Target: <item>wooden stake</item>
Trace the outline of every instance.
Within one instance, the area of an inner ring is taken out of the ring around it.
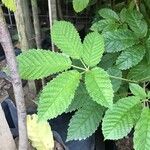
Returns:
[[[26,110],[25,106],[24,97],[21,80],[19,76],[19,74],[17,68],[17,64],[15,55],[14,50],[11,39],[10,34],[7,27],[6,21],[5,21],[1,7],[0,8],[0,41],[5,53],[6,58],[8,66],[9,66],[11,78],[12,78],[12,82],[14,93],[15,98],[17,107],[18,118],[19,136],[19,150],[27,150],[28,144],[27,132],[26,123]]]
[[[53,21],[52,12],[52,4],[51,6],[52,1],[50,0],[48,0],[48,5],[49,11],[49,15],[50,29],[50,33],[51,33]],[[52,37],[51,39],[52,51],[54,52],[55,51],[54,44],[52,40]],[[56,3],[54,0],[53,1]],[[55,6],[55,8],[56,8],[56,7]]]

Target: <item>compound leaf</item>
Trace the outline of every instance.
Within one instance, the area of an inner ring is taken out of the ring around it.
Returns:
[[[77,13],[80,12],[85,9],[88,5],[89,4],[89,0],[73,0],[73,7],[74,9]]]
[[[19,55],[17,58],[19,66],[19,71],[22,78],[23,79],[32,80],[41,78],[46,77],[51,74],[63,71],[68,69],[71,67],[71,63],[70,59],[62,54],[40,49],[34,50],[36,49],[32,49],[28,51]]]
[[[52,29],[52,39],[53,41],[60,50],[61,48],[61,51],[67,54],[73,58],[75,58],[79,59],[81,57],[82,53],[82,45],[81,40],[79,34],[75,28],[70,22],[64,21],[55,21],[53,26]]]
[[[109,19],[110,20],[106,19],[108,20],[104,19],[103,19],[101,20],[96,22],[91,26],[91,30],[94,31],[99,32],[103,31],[107,26],[108,28],[108,24],[109,25],[113,26],[115,23],[114,21]]]
[[[85,38],[83,44],[83,55],[82,57],[84,61],[88,66],[92,67],[98,64],[100,60],[100,58],[101,58],[104,51],[104,40],[102,36],[97,32],[91,32],[93,33],[89,33]]]
[[[105,115],[103,119],[102,128],[105,139],[111,139],[116,140],[122,138],[128,134],[131,130],[133,126],[134,126],[140,115],[141,109],[140,105],[137,104],[140,104],[140,99],[137,97],[131,96],[129,97],[123,98],[116,102],[112,108],[107,110]]]
[[[103,29],[102,33],[104,34],[106,32],[117,31],[120,26],[119,23],[115,23],[117,22],[110,24],[109,24]]]
[[[103,107],[99,105],[96,102],[92,101],[87,102],[89,103],[85,103],[85,105],[77,111],[70,121],[68,132],[68,135],[67,140],[80,140],[85,139],[93,134],[97,129],[101,121],[103,115],[104,109]]]
[[[41,94],[40,95],[38,107],[38,114],[39,120],[46,120],[51,119],[56,117],[65,111],[68,107],[70,105],[75,93],[75,91],[79,83],[80,76],[79,72],[75,71],[68,71],[61,74],[54,79],[45,86]]]
[[[27,126],[28,136],[32,143],[32,146],[36,148],[38,150],[53,150],[54,148],[54,141],[53,136],[49,123],[47,121],[43,122],[38,122],[38,116],[34,114],[35,115],[30,116],[29,114],[27,117]]]
[[[145,54],[145,47],[141,45],[135,45],[137,46],[133,46],[129,48],[122,52],[120,56],[118,58],[116,62],[117,67],[122,70],[125,70],[130,68],[138,64],[143,58]]]
[[[126,30],[122,29],[116,31],[106,32],[104,35],[105,43],[105,47],[107,52],[116,52],[124,50],[136,44],[137,42],[137,38],[134,34],[134,33],[127,29]]]
[[[142,99],[146,99],[146,94],[144,89],[137,84],[131,83],[130,84],[129,88],[130,86],[130,90],[132,93],[133,94],[136,96],[137,96]]]
[[[100,9],[99,12],[100,16],[101,16],[106,19],[111,19],[117,21],[119,21],[119,17],[116,12],[108,8],[102,8],[104,9]]]
[[[143,108],[143,110],[140,118],[135,127],[134,138],[134,149],[137,150],[149,150],[150,144],[150,112],[149,108]]]
[[[143,18],[143,15],[139,12],[136,10],[129,10],[127,13],[126,21],[131,29],[140,37],[142,37],[146,36],[148,28],[148,26],[146,22]]]
[[[90,72],[89,70],[85,75],[85,80],[86,88],[89,94],[92,98],[95,101],[99,104],[106,107],[112,107],[113,101],[113,91],[111,81],[109,78],[109,76],[107,72],[100,68],[96,67],[97,68],[93,68]]]

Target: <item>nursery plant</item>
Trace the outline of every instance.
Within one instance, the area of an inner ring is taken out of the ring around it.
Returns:
[[[63,21],[56,21],[53,26],[52,31],[52,37],[53,41],[57,46],[63,53],[53,52],[47,50],[43,50],[39,49],[37,50],[33,49],[23,53],[18,58],[20,74],[23,79],[33,80],[43,78],[52,74],[55,74],[56,77],[45,86],[41,93],[39,98],[38,109],[38,115],[39,121],[45,121],[56,117],[66,111],[70,111],[74,110],[79,109],[75,114],[71,120],[68,131],[68,140],[79,139],[84,139],[93,134],[99,125],[101,121],[104,111],[104,107],[112,107],[113,103],[113,91],[110,79],[108,73],[101,68],[96,66],[99,62],[101,57],[104,52],[104,39],[99,33],[95,32],[89,33],[85,38],[83,43],[82,43],[78,33],[75,28],[71,23]],[[80,100],[78,96],[79,93],[83,94]],[[77,62],[78,60],[81,61],[82,65]],[[72,64],[73,60],[76,64]]]
[[[67,140],[79,140],[84,139],[90,136],[95,132],[102,121],[102,129],[105,139],[112,139],[116,140],[125,137],[135,126],[134,139],[134,146],[135,150],[148,150],[150,145],[150,130],[150,114],[149,105],[150,93],[147,87],[150,79],[150,36],[147,23],[144,19],[141,13],[134,9],[123,8],[119,14],[110,9],[101,9],[99,12],[101,19],[93,24],[91,28],[93,31],[86,35],[82,43],[78,32],[72,24],[65,21],[56,21],[53,26],[52,31],[52,40],[61,52],[51,52],[50,50],[34,49],[24,52],[17,58],[21,77],[24,79],[31,80],[40,79],[53,74],[54,77],[43,89],[40,95],[38,105],[38,121],[47,121],[48,119],[52,119],[65,112],[76,111],[69,124]]]

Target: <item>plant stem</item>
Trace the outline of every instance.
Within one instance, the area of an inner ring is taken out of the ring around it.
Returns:
[[[82,75],[87,72],[85,71],[84,71],[80,73],[82,74],[80,75]]]
[[[147,87],[148,86],[150,82],[146,82],[148,83],[144,86]]]
[[[41,49],[41,40],[42,38],[41,37],[40,26],[38,14],[38,7],[37,0],[31,0],[32,11],[33,15],[33,20],[35,35],[36,45],[38,49]]]
[[[87,67],[83,61],[84,60],[80,59],[81,62],[86,69],[87,69]]]
[[[72,67],[78,69],[86,71],[86,69],[84,68],[72,65],[71,64]]]
[[[133,80],[129,80],[127,79],[114,76],[111,76],[110,74],[110,78],[112,78],[124,81],[128,82],[137,83],[139,82]]]
[[[140,13],[139,4],[138,0],[134,0],[136,7],[137,11],[139,11]]]

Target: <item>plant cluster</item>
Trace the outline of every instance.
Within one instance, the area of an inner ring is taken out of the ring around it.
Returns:
[[[38,117],[39,121],[47,121],[48,119],[52,119],[65,112],[76,111],[69,124],[67,140],[79,140],[84,139],[90,136],[95,132],[102,120],[102,129],[105,139],[112,139],[116,140],[125,137],[135,126],[134,139],[134,146],[135,150],[148,150],[150,145],[150,130],[150,112],[149,105],[150,93],[147,88],[150,78],[150,36],[147,23],[141,13],[134,9],[123,8],[119,14],[112,10],[104,8],[99,11],[99,15],[103,18],[94,23],[91,28],[92,32],[87,35],[82,42],[76,29],[71,23],[64,21],[56,21],[53,26],[52,31],[52,39],[56,46],[60,49],[61,53],[38,49],[37,50],[33,49],[18,56],[18,61],[20,74],[23,79],[31,80],[40,79],[55,74],[55,78],[45,86],[40,95],[38,105]]]
[[[95,32],[90,33],[87,35],[82,43],[78,33],[75,28],[71,23],[63,21],[56,21],[53,26],[52,31],[52,37],[53,41],[57,46],[64,53],[58,53],[45,50],[35,50],[33,49],[23,53],[18,58],[20,74],[23,79],[33,80],[43,78],[53,74],[60,73],[56,77],[45,86],[40,95],[38,106],[38,116],[39,120],[46,120],[54,118],[66,111],[72,111],[78,109],[78,110],[73,117],[70,122],[70,126],[68,130],[68,140],[79,139],[84,139],[93,134],[99,125],[101,121],[104,111],[104,107],[112,107],[113,103],[113,91],[110,79],[108,73],[101,68],[97,66],[104,52],[104,39],[99,33]],[[81,62],[80,65],[77,60]]]

